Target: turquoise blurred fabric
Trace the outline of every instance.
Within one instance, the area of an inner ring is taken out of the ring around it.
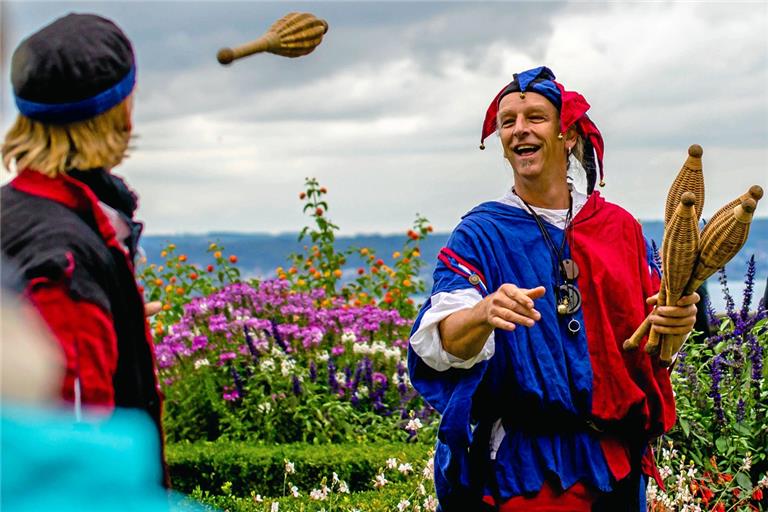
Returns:
[[[0,407],[0,509],[4,512],[39,511],[81,511],[88,510],[111,511],[133,511],[204,510],[177,493],[170,493],[162,487],[158,440],[154,426],[146,414],[137,410],[116,410],[109,419],[91,420],[76,422],[71,412],[10,404],[4,402]]]

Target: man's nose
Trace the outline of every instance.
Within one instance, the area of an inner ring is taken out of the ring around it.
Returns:
[[[528,123],[524,118],[518,117],[515,121],[514,126],[513,124],[512,130],[513,136],[518,137],[522,136],[528,133],[529,129]]]

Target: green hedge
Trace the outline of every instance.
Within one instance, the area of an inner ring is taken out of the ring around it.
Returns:
[[[421,468],[429,455],[432,445],[397,443],[317,445],[295,444],[268,446],[253,446],[244,443],[218,441],[190,444],[171,444],[166,447],[168,463],[174,489],[189,494],[197,487],[216,495],[222,495],[222,486],[230,481],[232,496],[248,496],[252,493],[275,497],[283,496],[285,458],[294,463],[295,473],[288,476],[288,480],[304,494],[319,486],[324,477],[330,482],[333,472],[347,482],[351,492],[368,491],[372,488],[372,481],[384,466],[387,459],[395,457],[400,463],[408,462]]]
[[[279,505],[279,512],[318,512],[322,510],[372,512],[381,512],[396,511],[398,505],[403,499],[407,499],[413,504],[418,503],[423,504],[425,497],[420,495],[417,489],[418,484],[411,482],[388,484],[381,489],[349,494],[336,494],[323,501],[312,500],[306,493],[299,498],[282,498],[274,500],[266,499],[258,504],[252,497],[216,496],[199,492],[194,492],[193,497],[203,504],[221,510],[229,512],[270,512],[273,501],[277,501]]]

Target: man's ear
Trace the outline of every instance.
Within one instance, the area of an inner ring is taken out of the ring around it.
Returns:
[[[576,129],[572,127],[567,130],[565,137],[566,148],[570,148],[574,149],[578,139],[578,133]]]
[[[126,99],[123,103],[123,107],[125,110],[125,117],[126,121],[125,126],[125,130],[129,132],[132,131],[132,122],[133,100],[133,94],[131,93]]]

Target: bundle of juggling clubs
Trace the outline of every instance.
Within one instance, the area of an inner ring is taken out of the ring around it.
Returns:
[[[688,157],[670,188],[667,197],[665,211],[665,226],[661,257],[662,263],[662,278],[656,306],[676,305],[681,297],[692,294],[709,277],[733,258],[746,242],[756,205],[763,195],[763,189],[755,184],[748,191],[717,210],[699,232],[699,223],[704,203],[704,184],[701,157],[703,153],[701,146],[693,144],[688,150]],[[650,320],[646,319],[623,345],[625,350],[634,350],[640,347],[644,336],[649,335],[644,348],[650,354],[658,353],[661,365],[669,366],[685,340],[686,335],[664,335],[657,333]]]

